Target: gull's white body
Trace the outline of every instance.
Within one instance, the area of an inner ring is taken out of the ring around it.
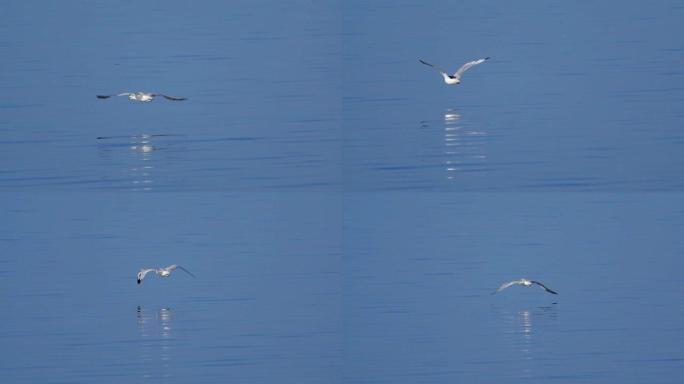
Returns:
[[[174,264],[164,268],[143,268],[138,272],[137,277],[137,283],[140,284],[145,277],[149,272],[154,272],[161,277],[169,277],[171,274],[171,272],[178,268],[184,271],[193,277],[196,277],[191,272],[181,266]]]
[[[431,67],[438,71],[442,76],[445,83],[449,85],[457,85],[461,83],[461,77],[465,71],[476,65],[483,63],[490,58],[488,57],[468,62],[463,65],[452,75],[448,74],[446,71],[439,67],[419,59],[419,61],[423,64]]]
[[[454,78],[449,76],[448,74],[444,73],[443,76],[444,82],[449,85],[460,84],[460,82],[461,82],[459,78]]]
[[[129,93],[128,96],[129,99],[135,101],[146,102],[150,102],[155,98],[152,94],[140,92],[136,92],[138,93]]]

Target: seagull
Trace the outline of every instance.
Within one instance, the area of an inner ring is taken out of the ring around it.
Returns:
[[[102,99],[107,99],[113,96],[128,96],[129,99],[133,101],[144,102],[149,102],[153,101],[156,96],[161,96],[169,100],[175,101],[179,101],[186,100],[186,98],[169,96],[164,94],[158,93],[136,92],[124,92],[119,94],[113,95],[96,95],[97,98]]]
[[[143,268],[138,272],[137,277],[137,283],[140,284],[145,277],[147,273],[152,272],[156,273],[162,277],[169,277],[172,271],[178,268],[184,271],[193,277],[197,277],[186,269],[178,265],[174,264],[164,268]]]
[[[514,285],[522,285],[526,287],[529,287],[535,284],[539,286],[547,292],[553,294],[558,294],[558,293],[550,289],[540,282],[532,280],[528,280],[524,278],[519,279],[521,280],[516,280],[502,284],[496,291],[491,294],[495,294],[505,289]]]
[[[440,72],[444,79],[445,83],[450,85],[454,84],[456,85],[460,84],[461,80],[460,79],[464,72],[474,66],[483,63],[491,57],[487,57],[476,60],[468,62],[461,66],[453,75],[449,75],[446,71],[441,68],[429,63],[419,59],[420,62],[435,69]]]

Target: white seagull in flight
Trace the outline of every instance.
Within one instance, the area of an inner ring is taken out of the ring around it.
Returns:
[[[446,71],[441,68],[429,63],[419,59],[420,62],[435,69],[440,72],[444,79],[445,83],[450,85],[454,84],[456,85],[460,84],[461,80],[460,79],[464,72],[474,66],[485,62],[489,57],[488,57],[468,62],[461,66],[453,75],[449,75]]]
[[[140,284],[145,277],[147,273],[152,272],[156,273],[162,277],[169,277],[172,271],[178,268],[184,271],[190,275],[190,276],[195,277],[191,272],[179,265],[174,264],[164,268],[143,268],[138,272],[137,277],[137,283]]]
[[[532,280],[528,280],[524,278],[520,279],[509,282],[503,284],[494,292],[491,294],[495,294],[505,289],[514,285],[521,285],[527,287],[534,285],[538,285],[547,292],[553,294],[558,294],[558,293],[550,289],[540,282]]]
[[[113,95],[96,95],[97,98],[102,99],[107,99],[113,96],[128,96],[129,99],[133,101],[144,102],[149,102],[153,101],[155,97],[160,96],[164,97],[166,99],[174,101],[179,101],[186,100],[186,98],[169,96],[164,94],[158,93],[136,92],[124,92],[119,94]]]

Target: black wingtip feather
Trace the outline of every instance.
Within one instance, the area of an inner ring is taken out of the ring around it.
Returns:
[[[187,98],[183,97],[175,97],[161,94],[163,95],[160,96],[162,96],[168,100],[176,101],[180,101],[187,100]]]

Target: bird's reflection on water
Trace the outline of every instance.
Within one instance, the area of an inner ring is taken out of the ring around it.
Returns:
[[[485,131],[470,129],[461,123],[461,116],[456,109],[450,108],[445,111],[443,118],[444,127],[445,163],[445,167],[448,179],[455,179],[458,173],[465,172],[475,172],[485,170],[485,162],[487,158],[484,148],[484,139],[487,135]]]
[[[143,135],[130,137],[132,140],[130,149],[135,152],[145,153],[149,153],[157,149],[152,145],[151,140],[152,135],[144,134]]]
[[[537,348],[543,339],[540,335],[546,327],[557,319],[557,305],[550,305],[514,310],[499,308],[493,308],[503,322],[504,333],[506,336],[507,344],[511,345],[513,355],[517,356],[524,361],[530,362],[529,364],[520,364],[522,376],[529,378],[534,376],[535,360],[545,352]]]
[[[173,314],[170,308],[162,308],[156,311],[149,311],[138,305],[137,310],[137,320],[140,339],[139,343],[140,349],[140,358],[143,368],[143,372],[145,378],[168,378],[171,374],[169,369],[171,366],[173,358]]]
[[[130,168],[130,172],[134,186],[134,190],[139,190],[148,191],[152,190],[154,181],[152,175],[154,168],[151,161],[153,152],[158,149],[152,144],[152,135],[143,134],[143,135],[132,137],[130,149],[132,151],[138,155],[137,164]]]
[[[154,169],[153,158],[153,154],[161,148],[152,142],[160,137],[171,136],[175,135],[159,134],[142,134],[130,136],[114,136],[98,137],[99,149],[103,156],[110,157],[114,154],[118,156],[123,153],[122,148],[125,147],[130,156],[129,158],[130,162],[127,166],[126,172],[128,176],[127,179],[132,185],[133,190],[138,191],[150,191],[153,189],[154,181],[153,173]]]

